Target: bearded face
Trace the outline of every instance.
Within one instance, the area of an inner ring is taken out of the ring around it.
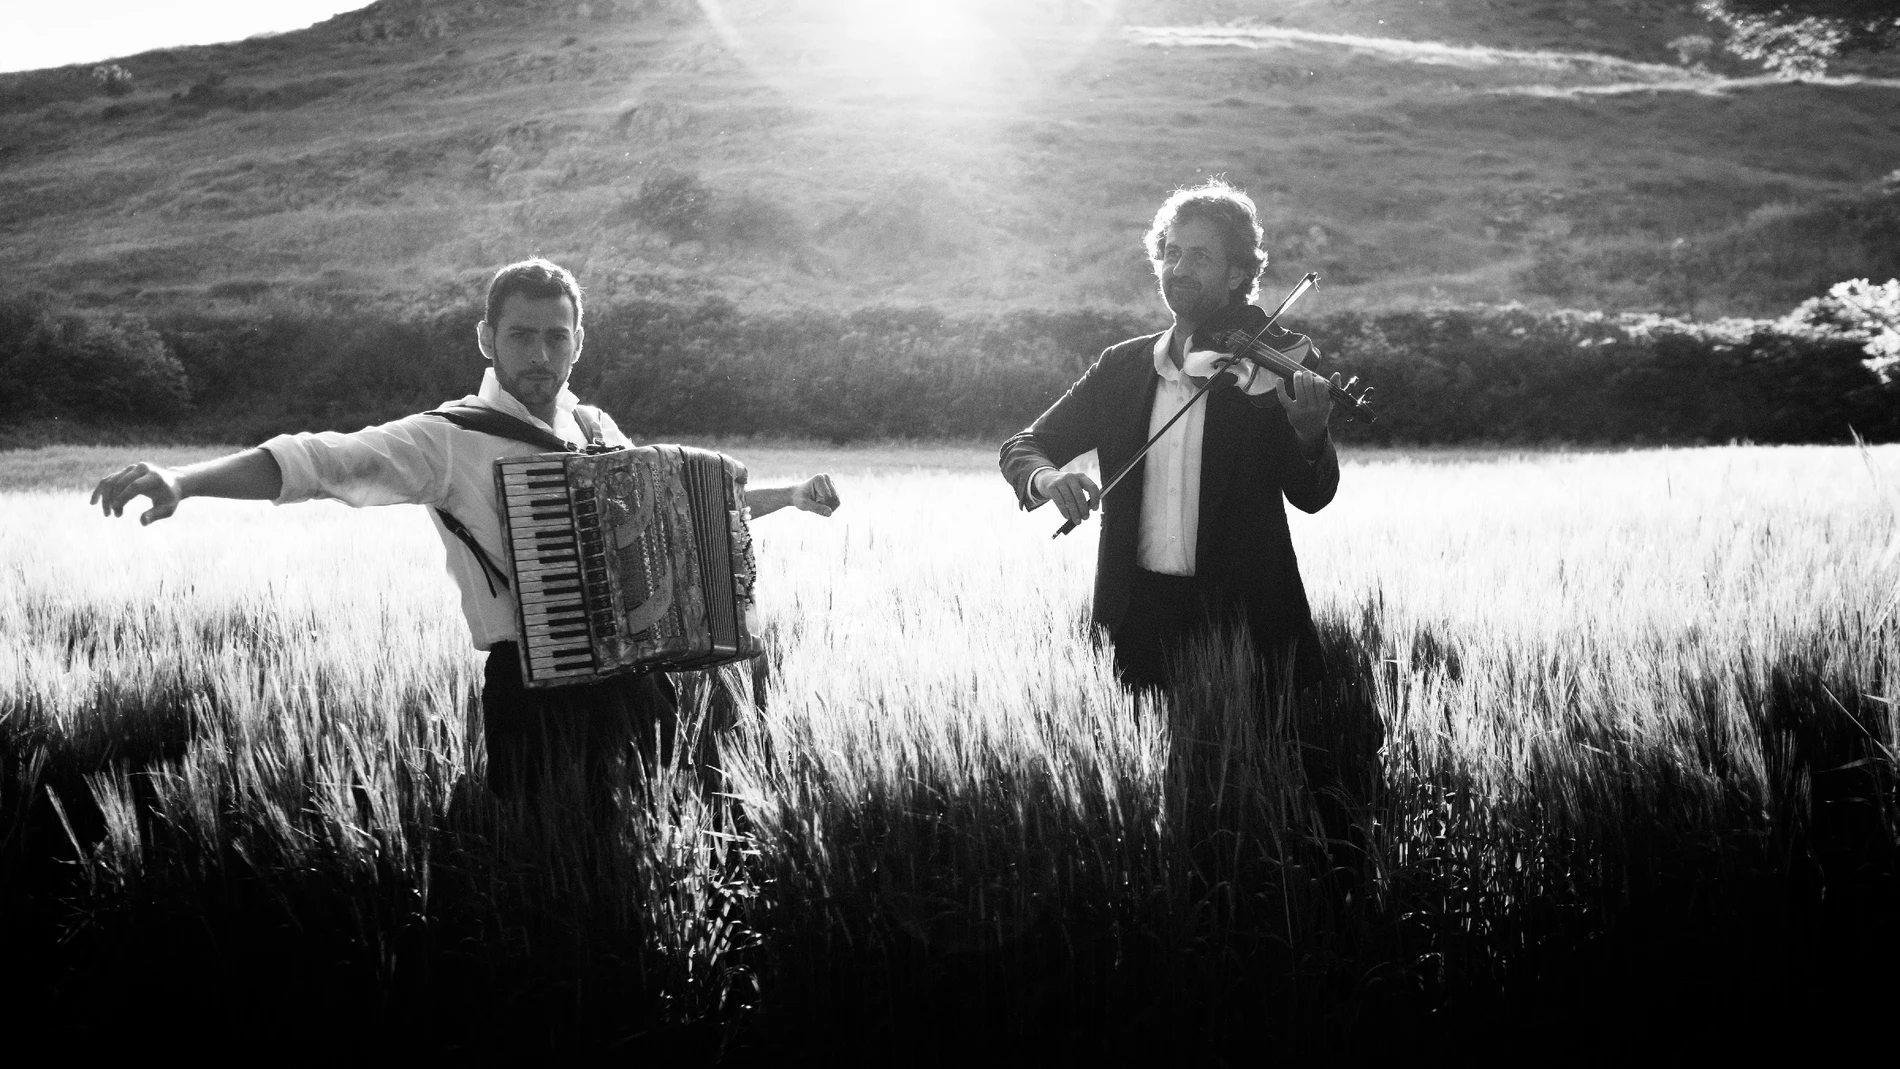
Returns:
[[[1213,222],[1203,219],[1187,219],[1173,224],[1167,229],[1161,259],[1154,262],[1162,298],[1179,321],[1200,323],[1226,306],[1232,293],[1244,281],[1244,272],[1230,264],[1219,229]]]
[[[499,385],[532,411],[555,403],[581,350],[583,334],[576,321],[578,316],[574,302],[566,296],[540,297],[512,294],[503,301],[497,324],[481,323],[478,328],[478,338],[483,354],[492,362]]]

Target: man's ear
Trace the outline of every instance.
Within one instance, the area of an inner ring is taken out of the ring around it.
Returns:
[[[485,320],[478,322],[476,330],[479,349],[486,360],[493,363],[495,359],[495,335],[494,328]]]
[[[574,356],[570,364],[577,363],[580,358],[583,348],[585,335],[584,328],[577,326],[575,330],[574,349]]]

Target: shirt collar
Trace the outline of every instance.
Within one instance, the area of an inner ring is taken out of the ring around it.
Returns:
[[[1183,377],[1182,371],[1175,366],[1169,355],[1169,351],[1174,331],[1172,327],[1160,335],[1153,348],[1153,362],[1156,373],[1166,381],[1172,384],[1180,382]]]
[[[521,402],[501,386],[493,368],[489,366],[485,371],[477,396],[484,403],[490,407],[555,433],[555,429],[530,413]],[[556,422],[571,421],[573,408],[579,403],[577,397],[563,385],[556,399]]]

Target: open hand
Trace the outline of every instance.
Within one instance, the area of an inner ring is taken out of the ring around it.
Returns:
[[[828,474],[818,474],[793,488],[792,503],[796,508],[828,517],[842,503]]]
[[[1333,405],[1327,379],[1312,371],[1301,369],[1293,381],[1290,393],[1286,380],[1278,379],[1273,390],[1301,444],[1311,446],[1325,434]],[[1330,385],[1342,385],[1339,374],[1334,373]]]
[[[149,497],[153,506],[138,517],[142,526],[172,515],[183,498],[178,471],[142,462],[129,466],[99,482],[91,496],[89,504],[100,504],[105,516],[121,516],[125,505],[138,496]]]

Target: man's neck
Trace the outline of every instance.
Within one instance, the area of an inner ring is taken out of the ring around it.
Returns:
[[[1184,366],[1184,358],[1188,350],[1189,341],[1197,327],[1195,322],[1176,316],[1169,337],[1169,358],[1178,370]]]
[[[558,400],[542,405],[531,404],[503,385],[502,392],[506,394],[522,407],[526,412],[551,428],[553,427],[558,410]]]

